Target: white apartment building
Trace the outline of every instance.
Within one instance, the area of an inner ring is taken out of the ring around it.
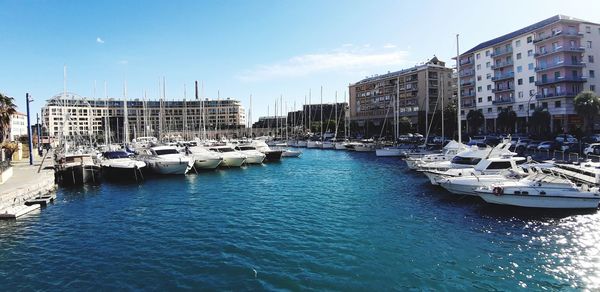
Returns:
[[[23,113],[18,112],[12,115],[11,116],[10,120],[9,133],[8,140],[11,141],[15,141],[19,139],[19,137],[28,135],[27,130],[27,115]]]
[[[498,113],[505,109],[512,110],[516,113],[518,118],[516,128],[518,132],[526,132],[528,118],[536,107],[542,107],[548,110],[551,115],[551,129],[555,132],[573,131],[577,127],[581,126],[581,121],[573,109],[573,98],[583,90],[597,91],[599,79],[596,75],[598,64],[596,60],[600,55],[600,25],[566,16],[558,15],[502,36],[482,43],[460,55],[461,104],[462,108],[461,113],[464,121],[469,110],[478,110],[482,112],[486,120],[482,130],[492,132],[496,130],[496,120]]]
[[[162,138],[172,136],[191,138],[197,136],[204,127],[208,130],[235,129],[244,127],[246,123],[245,111],[240,101],[229,98],[224,99],[178,100],[151,100],[131,99],[127,101],[127,119],[128,131],[130,139],[140,136],[152,136]],[[122,141],[124,136],[125,104],[124,100],[115,98],[103,99],[91,99],[68,93],[65,98],[62,93],[48,100],[42,111],[44,125],[50,137],[92,137],[103,141],[106,133],[110,136],[111,141]]]

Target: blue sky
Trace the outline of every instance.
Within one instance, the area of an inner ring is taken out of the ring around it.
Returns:
[[[149,98],[158,98],[158,82],[164,76],[167,81],[167,99],[181,98],[186,85],[188,98],[193,98],[193,80],[204,81],[206,97],[232,97],[242,100],[245,107],[249,108],[249,95],[253,95],[253,116],[266,115],[268,104],[272,115],[273,104],[282,94],[290,109],[295,101],[298,109],[311,88],[313,104],[319,102],[319,88],[323,85],[324,101],[332,103],[336,90],[341,101],[348,85],[370,75],[407,68],[431,58],[434,54],[447,63],[456,52],[455,33],[461,34],[461,52],[479,43],[557,14],[563,14],[600,23],[600,1],[411,1],[287,1],[141,1],[36,1],[0,0],[0,66],[0,91],[16,98],[21,111],[25,111],[25,92],[31,93],[34,99],[33,110],[38,112],[45,101],[63,90],[63,65],[67,66],[67,90],[85,96],[93,96],[94,81],[97,81],[96,97],[104,97],[104,81],[108,84],[109,97],[123,97],[123,83],[127,81],[129,98],[141,98],[146,90]]]

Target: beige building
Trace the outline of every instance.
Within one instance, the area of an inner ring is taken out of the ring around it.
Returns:
[[[9,134],[8,140],[11,141],[17,141],[20,137],[28,135],[27,130],[27,115],[23,113],[18,112],[14,114],[12,114],[10,119]]]
[[[453,77],[453,69],[446,67],[445,63],[434,57],[426,63],[407,69],[367,78],[349,85],[349,118],[353,127],[352,132],[357,132],[367,136],[379,135],[380,132],[389,132],[389,128],[393,128],[394,114],[393,102],[398,96],[398,113],[401,118],[406,117],[410,119],[414,131],[425,133],[426,129],[425,124],[431,121],[434,111],[442,109],[442,99],[445,107],[451,102],[456,81]],[[386,129],[382,131],[384,124]]]
[[[245,111],[240,101],[229,98],[224,99],[184,100],[149,100],[131,99],[126,102],[127,110],[126,112],[124,99],[91,99],[68,93],[65,99],[62,94],[48,100],[42,111],[44,126],[51,137],[90,137],[103,142],[108,135],[111,141],[122,141],[125,135],[124,120],[128,121],[128,134],[130,139],[141,136],[151,136],[164,138],[171,137],[178,137],[190,139],[199,135],[203,129],[210,130],[236,129],[243,128],[246,123]]]

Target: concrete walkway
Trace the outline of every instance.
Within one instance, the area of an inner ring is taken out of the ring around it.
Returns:
[[[57,188],[54,182],[54,170],[50,169],[44,170],[44,166],[50,166],[53,164],[51,152],[47,157],[42,167],[40,167],[42,159],[38,157],[37,162],[30,166],[28,159],[12,162],[13,172],[13,176],[7,180],[4,184],[0,185],[0,214],[7,215],[18,215],[26,209],[25,202],[34,198],[51,193]]]

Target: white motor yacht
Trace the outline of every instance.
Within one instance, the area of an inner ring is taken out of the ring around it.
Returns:
[[[210,148],[211,151],[219,153],[223,159],[221,166],[230,167],[241,167],[246,160],[246,155],[236,150],[230,146],[214,146]]]
[[[420,171],[428,177],[433,185],[438,185],[438,183],[442,178],[455,177],[469,175],[482,175],[499,174],[509,169],[519,173],[520,170],[518,165],[527,161],[524,157],[516,157],[512,155],[505,155],[498,157],[486,157],[480,160],[474,167],[458,168],[453,168],[446,170],[427,169]]]
[[[269,162],[280,161],[284,150],[278,149],[271,149],[264,141],[260,140],[253,140],[250,145],[254,146],[257,150],[265,154],[266,156],[264,161]]]
[[[245,164],[262,164],[266,157],[266,155],[260,151],[256,150],[256,147],[249,145],[239,145],[234,148],[246,156]]]
[[[194,146],[187,148],[188,154],[194,161],[194,166],[197,170],[204,169],[216,169],[223,161],[223,157],[218,153],[211,151],[204,147],[200,146]]]
[[[307,147],[307,141],[305,140],[298,140],[296,143],[296,147]]]
[[[333,141],[329,140],[326,140],[322,142],[321,148],[324,149],[334,149],[335,147],[335,143]]]
[[[590,188],[585,184],[579,187],[564,176],[553,173],[537,173],[519,180],[508,180],[501,182],[478,188],[476,192],[482,199],[489,203],[522,207],[539,208],[568,209],[597,209],[600,202],[600,195],[597,187]]]
[[[133,154],[123,151],[109,151],[102,153],[102,160],[100,164],[102,170],[102,174],[105,179],[114,180],[133,180],[138,181],[143,179],[143,175],[141,171],[146,167],[146,163],[133,158]]]
[[[156,146],[143,151],[139,158],[146,163],[148,169],[152,172],[158,174],[185,174],[193,167],[194,163],[193,159],[178,151],[177,147],[171,146]]]
[[[300,157],[302,153],[302,151],[298,150],[285,149],[282,153],[282,157]]]
[[[323,143],[320,141],[314,141],[310,140],[308,141],[307,142],[307,148],[322,148]]]
[[[414,155],[408,154],[408,156],[405,160],[409,169],[416,169],[422,164],[432,162],[446,161],[450,160],[459,153],[471,148],[459,142],[454,141],[450,141],[442,149],[442,153],[431,153],[419,154],[415,153]],[[477,147],[476,145],[471,147]]]

